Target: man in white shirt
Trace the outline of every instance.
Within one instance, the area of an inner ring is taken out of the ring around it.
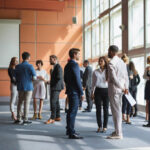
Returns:
[[[111,109],[114,123],[115,129],[115,130],[111,135],[106,138],[111,139],[121,139],[123,138],[122,131],[122,110],[121,112],[122,106],[122,97],[123,93],[126,94],[128,94],[129,79],[128,78],[127,68],[125,64],[117,55],[118,51],[118,47],[114,45],[113,45],[109,47],[108,52],[108,57],[111,59],[108,66],[108,93],[110,100]]]

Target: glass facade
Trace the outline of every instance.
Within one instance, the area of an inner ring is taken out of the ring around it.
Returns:
[[[120,28],[119,27],[122,23],[121,11],[121,7],[120,6],[116,8],[111,11],[110,16],[110,34],[111,32],[110,37],[111,40],[110,44],[113,45],[117,45],[119,48],[120,51],[122,48],[122,32]]]
[[[85,7],[84,12],[84,22],[85,26],[84,31],[84,53],[85,59],[89,59],[92,63],[91,65],[95,68],[97,67],[97,63],[99,56],[107,56],[108,51],[108,47],[112,44],[118,45],[120,52],[120,57],[122,52],[127,54],[135,64],[136,69],[139,73],[141,80],[140,84],[138,87],[139,93],[138,91],[137,98],[138,104],[143,105],[145,104],[144,95],[145,80],[143,78],[144,69],[146,66],[146,59],[150,52],[150,35],[149,37],[150,29],[150,10],[149,8],[150,4],[150,0],[93,0],[83,0]]]
[[[129,50],[136,48],[143,47],[144,45],[144,1],[142,0],[130,0],[129,3]],[[142,19],[139,19],[140,18]]]

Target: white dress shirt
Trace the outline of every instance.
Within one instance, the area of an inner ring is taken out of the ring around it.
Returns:
[[[99,68],[100,69],[96,69],[93,73],[92,78],[92,89],[93,93],[96,87],[101,88],[108,88],[108,83],[106,79],[106,70],[103,70],[103,71]]]

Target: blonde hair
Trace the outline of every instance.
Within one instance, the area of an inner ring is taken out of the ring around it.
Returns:
[[[150,64],[150,56],[148,56],[147,59],[147,64]]]
[[[126,64],[127,62],[128,64],[129,60],[128,56],[124,53],[121,58]]]

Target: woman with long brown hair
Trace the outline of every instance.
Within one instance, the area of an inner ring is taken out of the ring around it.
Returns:
[[[107,65],[108,63],[106,57],[102,56],[104,57],[100,57],[98,61],[99,66],[100,67],[93,72],[92,81],[92,99],[94,99],[96,107],[96,116],[97,120],[98,128],[97,132],[106,132],[107,128],[108,118],[108,106],[109,102],[108,93],[108,72]],[[102,124],[101,109],[101,105],[103,105],[104,119],[103,123]]]
[[[129,71],[132,72],[133,75],[130,75],[129,79],[130,83],[129,86],[129,90],[134,99],[136,100],[137,90],[137,86],[138,86],[140,82],[140,78],[138,73],[133,62],[131,61],[130,60],[129,67]],[[134,118],[135,117],[137,116],[137,104],[134,105],[135,111],[133,114],[133,109],[131,106],[131,115],[132,113]],[[128,122],[128,117],[127,120]]]
[[[17,99],[17,95],[18,95],[16,83],[15,74],[15,68],[18,63],[18,58],[16,57],[12,57],[10,62],[8,70],[8,74],[10,78],[11,82],[10,87],[11,92],[10,101],[10,110],[12,115],[11,116],[13,120],[17,120],[15,113],[14,107],[15,105],[15,103]]]

